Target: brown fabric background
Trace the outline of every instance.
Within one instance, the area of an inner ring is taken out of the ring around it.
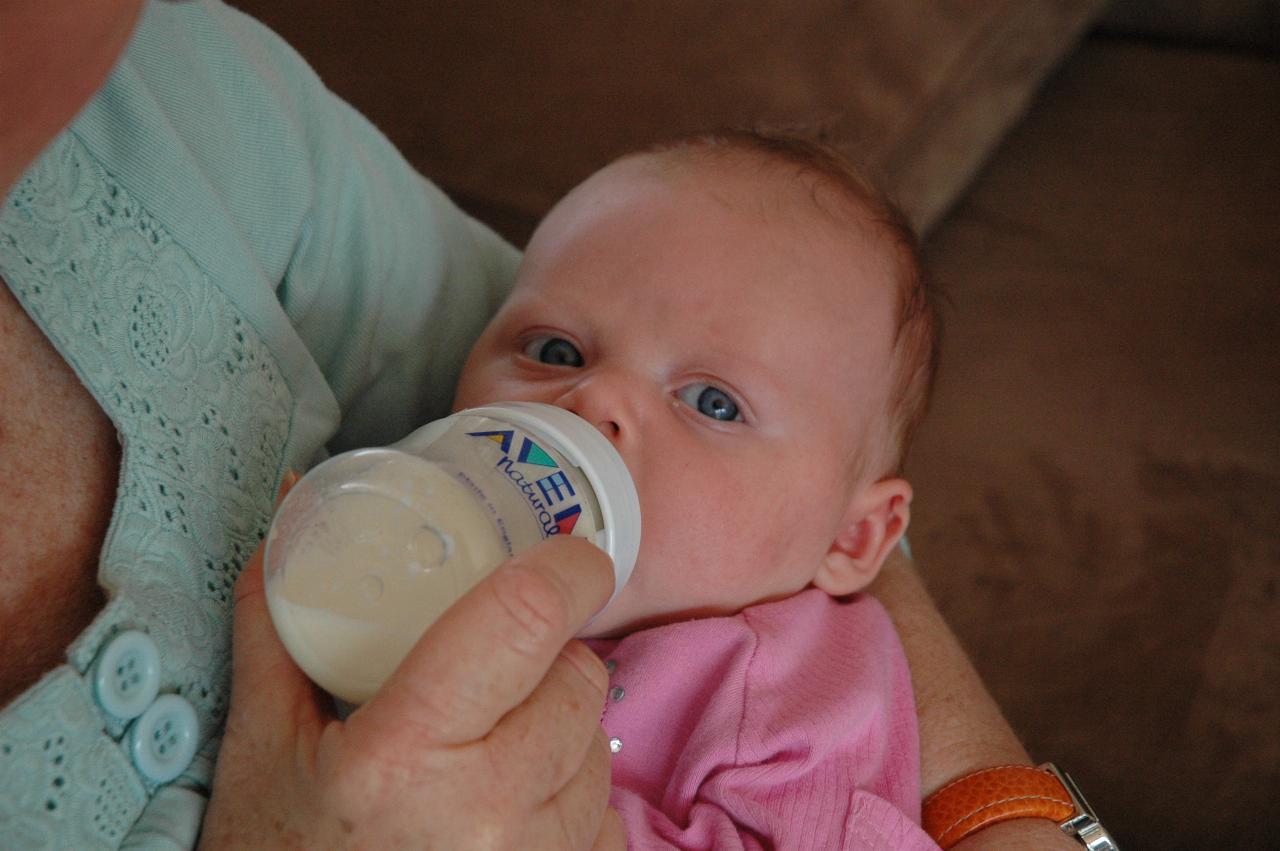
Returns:
[[[1280,325],[1280,67],[1276,60],[1094,39],[1073,55],[928,243],[929,259],[953,301],[938,394],[908,470],[919,490],[912,541],[942,609],[965,640],[1000,703],[1035,755],[1068,765],[1126,848],[1275,849],[1280,813]]]
[[[1103,3],[1099,0],[1012,0],[908,2],[901,0],[756,0],[744,3],[643,0],[551,3],[473,0],[463,3],[392,0],[355,7],[337,2],[243,0],[237,4],[288,37],[338,93],[355,102],[427,173],[518,239],[549,206],[582,178],[621,153],[667,137],[729,125],[769,125],[819,131],[885,181],[922,228],[931,225],[961,189]]]
[[[560,192],[620,151],[686,130],[757,121],[824,128],[835,142],[885,176],[920,224],[935,225],[926,245],[929,264],[951,294],[943,369],[935,405],[908,468],[918,492],[912,539],[929,584],[1011,720],[1039,759],[1055,759],[1074,773],[1126,848],[1266,848],[1280,815],[1280,395],[1280,66],[1274,54],[1276,9],[1268,0],[1070,2],[719,2],[519,3],[387,2],[356,7],[333,0],[248,0],[238,3],[284,33],[335,88],[383,127],[419,167],[518,243]],[[1073,47],[1091,20],[1104,20],[1108,34]]]

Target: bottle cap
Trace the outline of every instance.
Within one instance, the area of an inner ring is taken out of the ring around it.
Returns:
[[[610,441],[590,423],[567,410],[548,404],[525,402],[505,402],[492,405],[466,409],[422,427],[394,446],[409,453],[428,445],[447,430],[457,418],[472,415],[507,421],[549,442],[566,458],[583,472],[592,488],[601,513],[603,528],[593,541],[612,558],[615,575],[615,587],[610,603],[617,596],[631,575],[639,551],[641,524],[639,499],[632,479],[621,457]]]

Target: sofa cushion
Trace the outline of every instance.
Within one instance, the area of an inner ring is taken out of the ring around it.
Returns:
[[[291,0],[247,0],[238,4],[282,32],[332,85],[386,130],[416,164],[518,241],[554,201],[585,175],[622,152],[674,135],[722,126],[758,124],[819,131],[885,181],[921,228],[934,223],[1023,110],[1039,84],[1104,4],[1099,0],[1005,0],[989,2],[870,0],[854,3],[772,0],[739,4],[661,0],[615,3],[414,2],[398,0],[361,6],[357,17],[349,3]]]
[[[1129,38],[1143,38],[1203,47],[1220,47],[1266,52],[1273,55],[1280,51],[1280,5],[1273,0],[1112,0],[1098,23],[1103,33]]]
[[[1280,358],[1280,64],[1273,59],[1098,39],[1087,41],[1062,68],[929,241],[926,258],[951,297],[938,390],[906,471],[916,490],[910,538],[934,595],[1030,753],[1068,768],[1124,849],[1275,849],[1280,783],[1280,386],[1275,377]]]

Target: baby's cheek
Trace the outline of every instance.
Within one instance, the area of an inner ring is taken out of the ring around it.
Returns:
[[[756,476],[750,459],[725,458],[709,447],[687,441],[681,432],[663,434],[658,441],[651,432],[641,444],[638,453],[626,458],[635,478],[642,509],[642,565],[660,573],[677,588],[684,588],[705,601],[711,591],[722,590],[726,580],[732,581],[749,558],[753,562],[762,543],[774,548],[771,516],[778,509],[771,494],[762,487],[768,479]]]
[[[787,565],[797,570],[818,564],[829,548],[834,536],[833,505],[823,500],[807,500],[796,497],[789,498],[780,494],[759,507],[755,521],[747,534],[749,547],[781,574],[787,572]]]

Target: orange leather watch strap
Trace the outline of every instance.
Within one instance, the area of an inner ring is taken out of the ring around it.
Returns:
[[[1076,814],[1075,804],[1060,780],[1047,770],[1024,765],[1005,765],[983,769],[954,780],[930,795],[923,803],[922,827],[943,850],[949,848],[967,836],[991,824],[1009,819],[1029,817],[1048,818],[1060,824]]]

